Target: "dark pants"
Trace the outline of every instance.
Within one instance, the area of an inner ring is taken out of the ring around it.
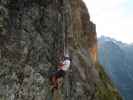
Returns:
[[[53,75],[54,76],[57,78],[64,77],[65,75],[65,71],[61,70],[57,70]]]
[[[64,71],[60,69],[61,70],[58,70],[52,73],[52,75],[50,75],[50,79],[52,83],[57,80],[57,79],[65,76],[65,71]],[[54,79],[54,80],[53,81],[53,79]]]

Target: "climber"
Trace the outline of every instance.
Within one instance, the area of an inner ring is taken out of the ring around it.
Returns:
[[[69,69],[70,65],[70,58],[68,54],[66,54],[63,61],[62,62],[61,60],[59,64],[56,72],[54,72],[50,78],[51,84],[52,82],[53,89],[58,89],[59,81],[59,79],[63,78],[65,75],[67,70]]]

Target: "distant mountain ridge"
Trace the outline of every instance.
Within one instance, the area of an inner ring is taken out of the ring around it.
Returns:
[[[133,45],[131,44],[122,43],[121,41],[118,41],[109,37],[108,37],[103,36],[98,39],[98,48],[99,60],[100,62],[104,67],[106,71],[115,84],[118,88],[120,92],[125,99],[126,100],[132,100],[133,96],[133,65]]]

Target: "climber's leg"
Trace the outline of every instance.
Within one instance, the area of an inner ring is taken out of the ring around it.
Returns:
[[[57,78],[54,73],[50,78],[51,85],[55,86],[57,81]]]
[[[57,87],[58,88],[60,88],[62,86],[62,82],[65,75],[65,71],[61,70],[58,70],[56,74],[57,80],[56,79]]]
[[[65,71],[61,70],[57,70],[50,78],[51,84],[54,89],[57,89],[58,88],[58,84],[61,83],[62,78],[65,76]]]

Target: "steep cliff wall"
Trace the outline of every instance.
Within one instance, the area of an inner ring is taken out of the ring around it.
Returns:
[[[78,41],[74,43],[78,43],[75,45],[79,46],[80,43],[80,46],[85,47],[87,47],[94,62],[98,61],[97,60],[97,45],[96,30],[96,25],[91,21],[90,20],[90,14],[89,16],[87,8],[85,4],[82,0],[71,0],[72,16],[72,23],[73,33],[75,38],[74,39]]]
[[[95,25],[91,21],[86,7],[84,3],[80,0],[1,0],[0,3],[0,99],[7,100],[45,100],[45,98],[51,95],[50,87],[49,82],[49,73],[51,69],[57,66],[58,61],[62,55],[62,51],[64,46],[64,34],[67,33],[68,37],[69,49],[72,59],[71,67],[63,81],[62,93],[64,100],[107,100],[108,97],[111,100],[121,100],[117,92],[112,92],[113,90],[108,82],[102,77],[103,71],[99,69],[100,67],[96,69],[94,64],[92,60],[90,48],[95,48],[97,44],[96,43],[96,32]]]

